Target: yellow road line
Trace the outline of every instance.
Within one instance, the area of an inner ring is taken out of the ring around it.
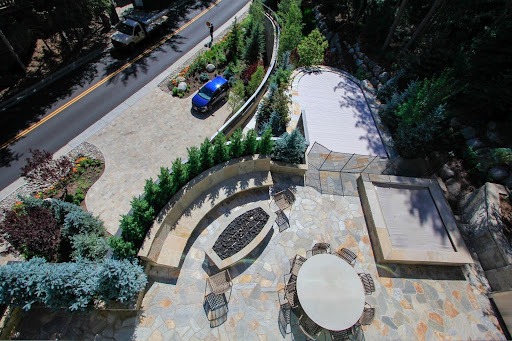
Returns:
[[[223,0],[217,0],[210,6],[204,10],[195,17],[174,32],[164,37],[157,43],[143,51],[142,53],[119,69],[104,78],[81,94],[71,100],[26,129],[19,133],[8,141],[0,145],[0,149],[3,149],[35,129],[60,113],[70,106],[89,94],[102,85],[126,69],[132,66],[136,62],[150,53],[157,47],[183,30],[196,21],[212,8],[219,4]]]

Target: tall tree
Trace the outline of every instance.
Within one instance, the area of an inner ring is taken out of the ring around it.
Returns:
[[[403,51],[407,51],[413,44],[417,39],[423,32],[429,22],[436,12],[439,7],[443,4],[445,0],[435,0],[432,6],[429,11],[418,26],[413,34],[411,38],[405,46],[403,50]]]
[[[398,25],[403,14],[407,4],[409,0],[402,0],[400,4],[400,6],[398,10],[392,25],[390,29],[386,39],[382,47],[382,51],[383,51],[388,47],[392,40],[395,31]]]

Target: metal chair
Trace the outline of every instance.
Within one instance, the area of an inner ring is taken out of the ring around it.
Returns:
[[[295,197],[292,191],[288,188],[287,189],[280,191],[273,195],[273,200],[276,204],[278,206],[279,210],[284,210],[292,205],[295,200]]]
[[[283,289],[280,290],[284,290],[284,296],[292,308],[296,308],[299,307],[299,302],[298,298],[296,285],[296,281],[292,280],[294,281],[289,281],[287,284],[285,281],[285,285]]]
[[[315,243],[310,251],[312,257],[313,256],[319,254],[324,254],[329,253],[331,252],[330,245],[329,243]]]
[[[291,305],[287,302],[282,304],[281,303],[280,307],[278,319],[278,323],[280,331],[283,336],[283,338],[286,334],[290,334],[292,330],[291,329]],[[290,328],[287,327],[290,326]]]
[[[363,312],[360,318],[356,324],[355,326],[366,325],[370,325],[373,321],[375,314],[375,308],[370,305],[367,303],[365,303],[365,308],[364,306]]]
[[[278,210],[276,213],[276,222],[279,228],[279,232],[281,232],[285,230],[290,227],[289,221],[288,219],[282,210]]]
[[[357,324],[352,327],[352,335],[351,339],[355,341],[365,341],[365,336],[360,324]]]
[[[299,327],[306,337],[312,340],[316,340],[318,336],[318,335],[322,330],[322,328],[313,321],[305,314],[303,314],[299,319]]]
[[[352,332],[352,328],[349,328],[344,330],[338,331],[330,331],[330,333],[332,341],[341,341],[350,339],[353,333]]]
[[[341,258],[348,262],[350,265],[354,266],[357,257],[355,253],[350,250],[345,248],[342,248],[336,252],[336,255]]]
[[[360,273],[359,276],[363,285],[365,292],[366,295],[370,295],[371,294],[375,291],[375,287],[374,282],[372,276],[368,273]]]
[[[217,321],[227,314],[229,310],[226,297],[224,293],[220,294],[216,294],[212,292],[205,296],[205,302],[208,308],[206,312],[207,313],[207,317],[210,322]]]
[[[212,293],[218,295],[226,293],[227,291],[231,291],[229,296],[231,296],[232,285],[232,281],[228,270],[224,270],[220,272],[207,278],[205,290],[205,296],[206,294],[207,287],[209,287]]]

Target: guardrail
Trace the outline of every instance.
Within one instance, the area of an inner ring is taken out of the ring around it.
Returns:
[[[273,35],[274,39],[272,58],[266,73],[261,83],[255,92],[233,116],[220,128],[217,131],[210,139],[212,142],[218,134],[222,132],[224,135],[229,136],[238,128],[250,119],[254,113],[261,98],[265,93],[267,86],[267,81],[277,65],[277,56],[279,48],[280,27],[277,21],[277,16],[271,9],[264,5],[265,11],[265,16],[274,29]]]

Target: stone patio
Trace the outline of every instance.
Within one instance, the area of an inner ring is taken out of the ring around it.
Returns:
[[[292,339],[303,340],[305,336],[295,327],[292,333],[282,337],[278,324],[279,303],[278,292],[283,286],[283,275],[288,271],[289,261],[296,253],[304,256],[315,242],[329,242],[334,250],[346,246],[358,255],[355,267],[358,272],[369,272],[374,278],[377,291],[366,297],[367,302],[376,308],[375,321],[369,326],[363,327],[366,339],[417,339],[421,340],[444,339],[505,339],[487,297],[488,289],[486,282],[481,281],[475,265],[467,265],[460,267],[381,265],[375,263],[370,239],[358,196],[339,196],[319,193],[313,188],[281,179],[273,179],[277,187],[274,191],[291,186],[295,193],[296,200],[292,207],[285,211],[290,221],[290,227],[282,232],[275,226],[260,248],[230,270],[233,281],[233,288],[226,322],[211,329],[203,304],[205,280],[213,272],[205,258],[205,246],[210,242],[209,238],[222,228],[219,223],[229,216],[236,218],[245,204],[271,205],[269,191],[260,189],[235,196],[213,211],[201,222],[191,244],[180,272],[155,273],[143,300],[141,312],[136,316],[121,316],[119,312],[98,313],[109,315],[99,319],[96,313],[85,314],[75,319],[63,313],[59,323],[63,339],[91,339],[97,334],[101,340],[126,340],[129,334],[134,340],[269,340]],[[54,330],[44,315],[34,312],[23,318],[23,337],[31,338],[42,337],[42,333],[34,333],[38,329]],[[113,323],[103,323],[98,328],[98,321],[106,320]]]

